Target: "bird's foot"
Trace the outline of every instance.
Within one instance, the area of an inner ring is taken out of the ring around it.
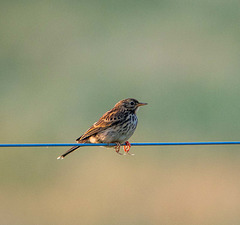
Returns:
[[[121,145],[120,142],[116,142],[115,150],[118,154],[122,155],[122,153],[120,153],[120,149]]]
[[[125,154],[124,155],[128,154],[131,155],[135,155],[130,153],[129,154],[130,147],[131,149],[131,144],[127,141],[126,140],[124,148]]]

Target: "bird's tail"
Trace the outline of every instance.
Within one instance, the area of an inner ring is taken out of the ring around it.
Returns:
[[[80,147],[81,146],[74,146],[68,150],[63,154],[56,159],[64,159],[65,157],[66,156]]]

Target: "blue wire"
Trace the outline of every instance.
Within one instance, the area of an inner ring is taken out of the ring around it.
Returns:
[[[102,143],[95,144],[91,143],[27,143],[23,144],[0,144],[0,147],[50,147],[77,146],[114,146],[117,144],[113,143],[110,144]],[[150,143],[131,143],[131,146],[164,146],[169,145],[167,146],[174,145],[236,145],[240,144],[240,141],[212,141],[208,142],[170,142]]]

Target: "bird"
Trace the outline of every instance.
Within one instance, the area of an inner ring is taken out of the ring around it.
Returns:
[[[137,100],[133,98],[128,98],[122,100],[115,104],[115,105],[112,109],[108,111],[83,134],[83,135],[76,139],[76,143],[115,143],[116,145],[114,146],[117,153],[122,154],[118,151],[120,151],[120,146],[125,143],[124,149],[125,153],[129,153],[131,145],[127,140],[132,136],[137,126],[138,120],[136,113],[140,106],[148,105],[146,103],[142,103]],[[68,150],[63,154],[56,159],[64,159],[67,155],[71,153],[81,146],[74,146]]]

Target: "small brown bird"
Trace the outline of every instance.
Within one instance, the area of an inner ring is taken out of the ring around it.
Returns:
[[[129,98],[120,101],[110,110],[108,111],[95,123],[81,136],[75,141],[78,143],[116,143],[117,145],[115,146],[116,152],[120,154],[119,152],[121,144],[125,143],[124,150],[127,154],[131,146],[127,140],[132,136],[136,128],[138,121],[136,114],[139,106],[147,105],[147,103],[141,103],[136,100],[137,99]],[[62,155],[56,159],[63,159],[65,156],[79,148],[81,146],[74,146],[67,151]]]

